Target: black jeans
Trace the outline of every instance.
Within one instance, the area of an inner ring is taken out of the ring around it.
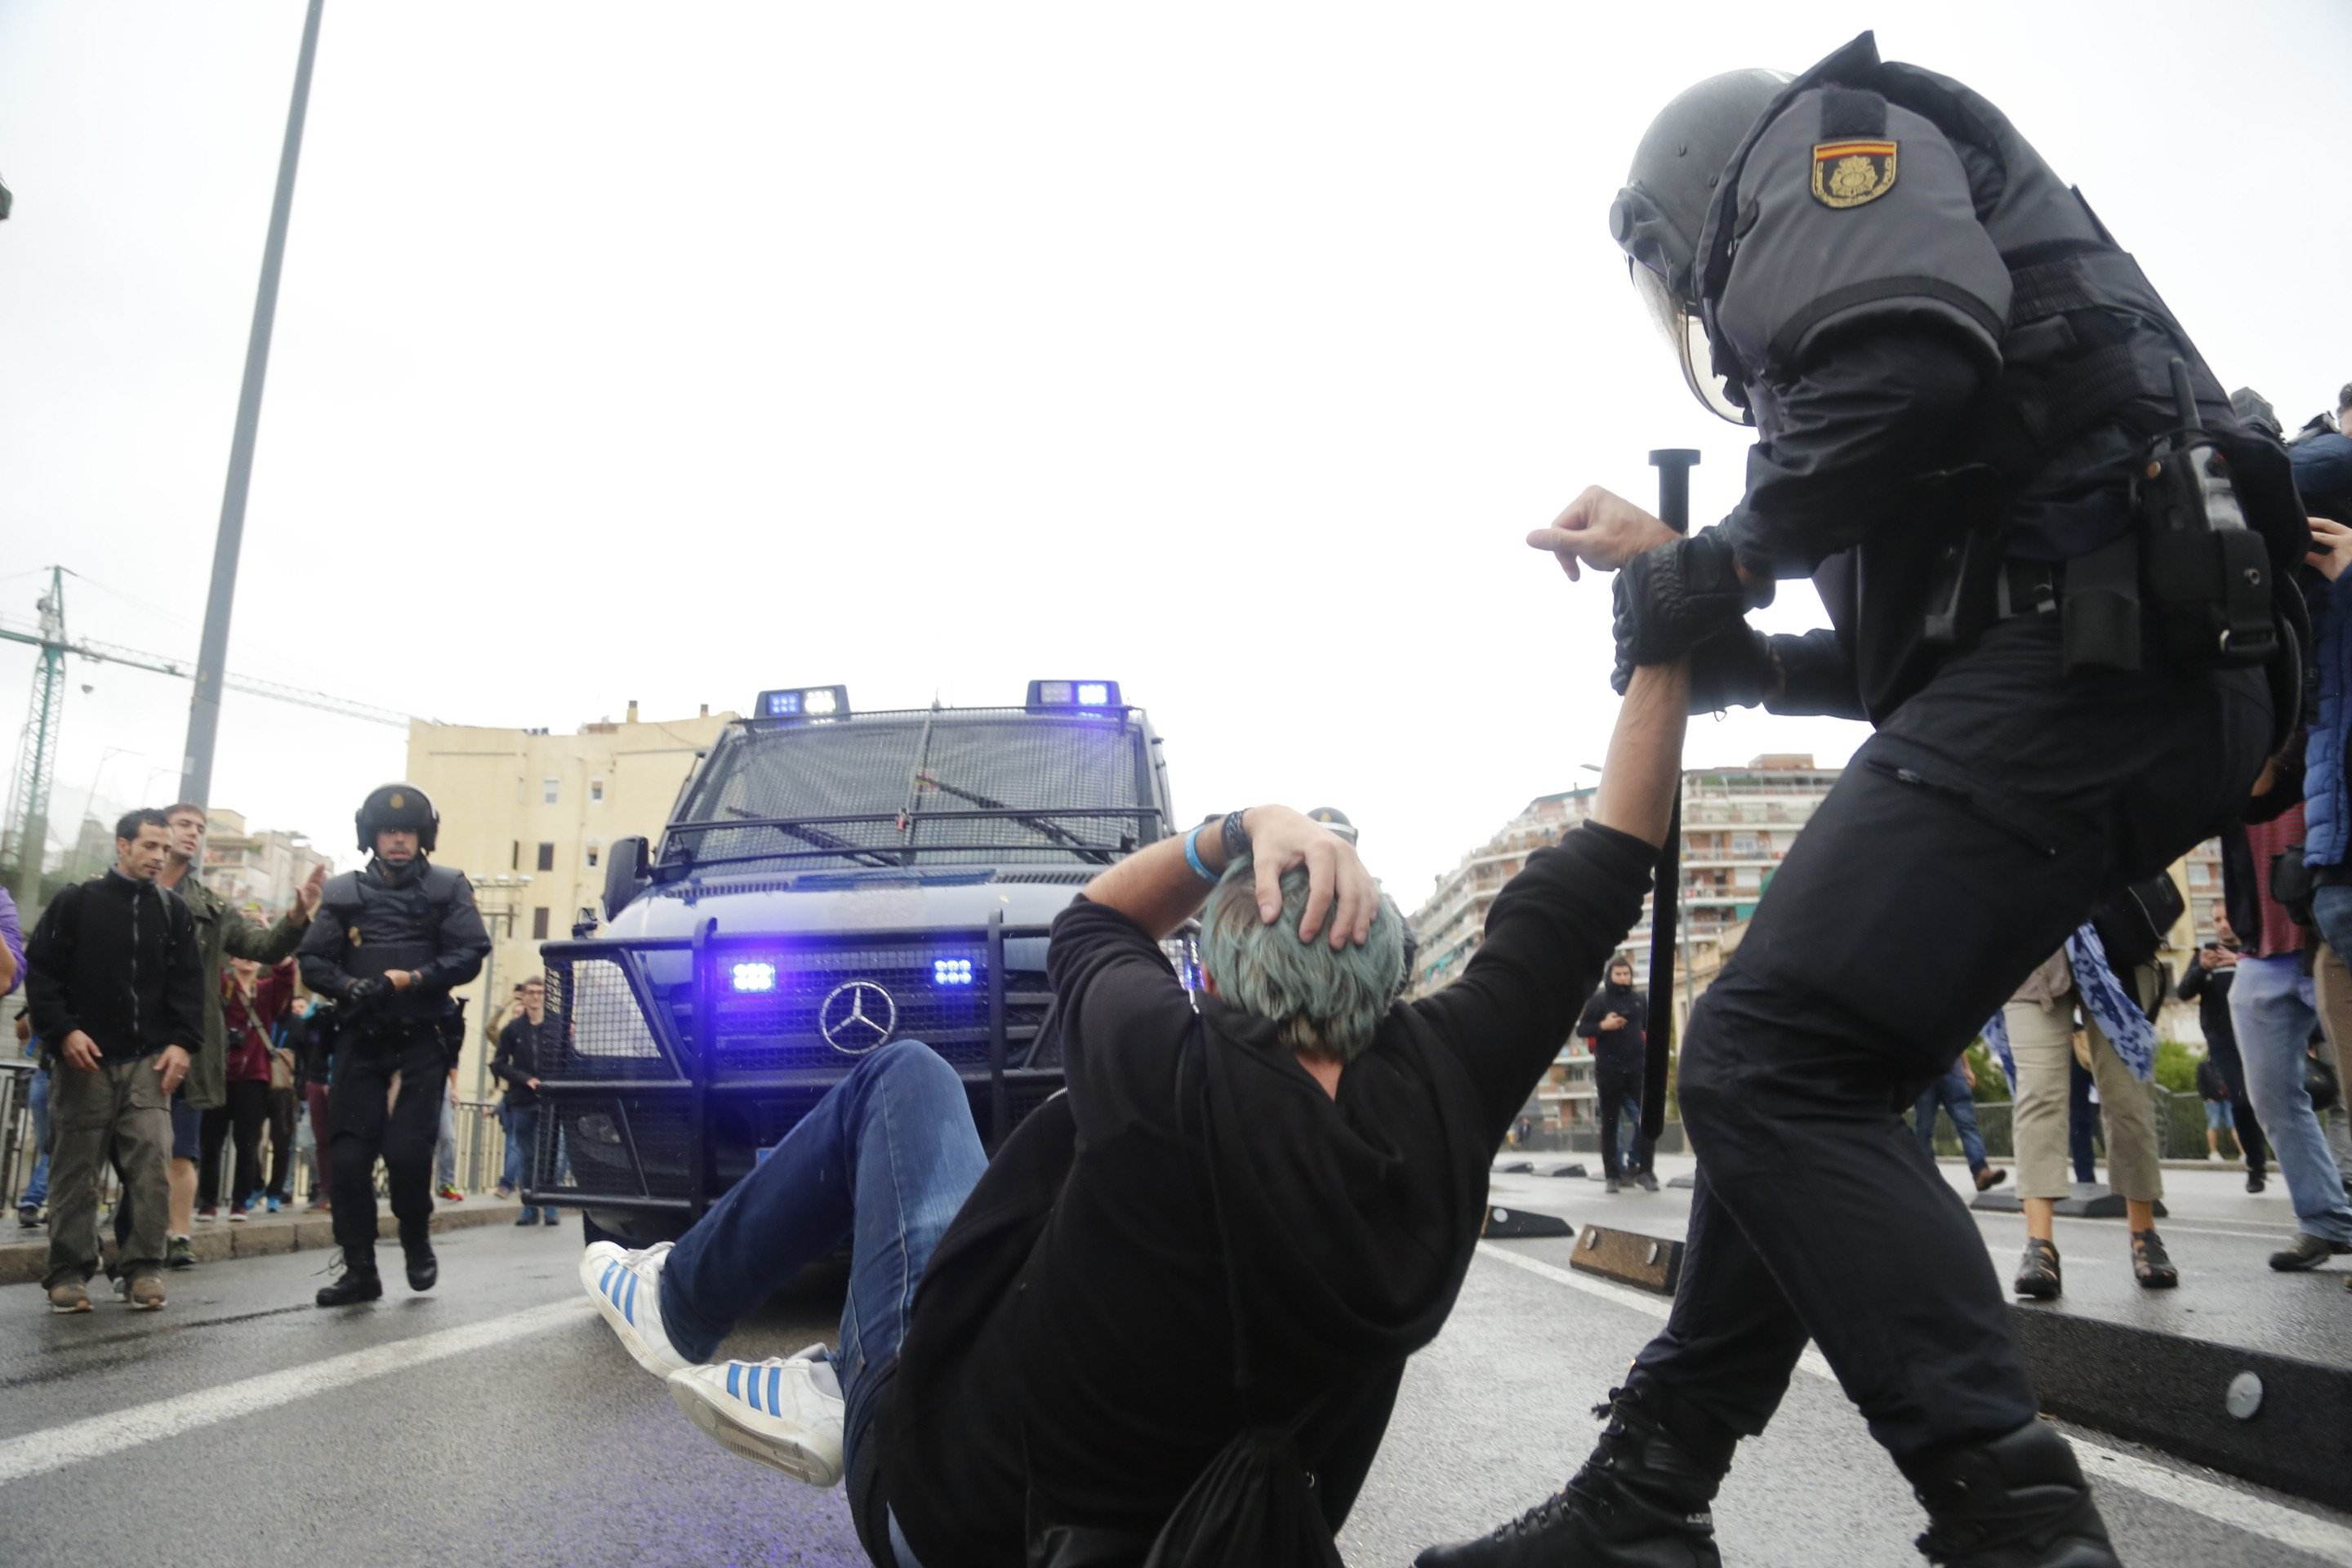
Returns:
[[[282,1203],[290,1202],[290,1188],[295,1159],[295,1113],[296,1091],[291,1086],[268,1088],[267,1121],[270,1143],[269,1173],[267,1194]]]
[[[2259,1178],[2266,1175],[2267,1142],[2247,1092],[2242,1060],[2234,1038],[2220,1038],[2208,1034],[2208,1054],[2228,1087],[2233,1128],[2249,1173]]]
[[[369,1041],[344,1041],[336,1052],[331,1098],[333,1233],[347,1268],[371,1271],[378,1223],[373,1169],[380,1154],[386,1167],[391,1204],[404,1243],[425,1238],[433,1208],[430,1177],[446,1080],[447,1057],[438,1035],[421,1025],[413,1033]],[[395,1075],[399,1079],[396,1101],[387,1104]]]
[[[235,1153],[231,1205],[242,1205],[262,1186],[258,1141],[268,1113],[268,1087],[266,1081],[229,1081],[226,1086],[227,1099],[224,1106],[208,1109],[203,1113],[198,1204],[205,1208],[218,1205],[223,1142],[233,1136]]]
[[[2000,1284],[1964,1204],[1926,1158],[1901,1113],[2106,892],[2161,869],[2241,807],[2268,746],[2269,702],[2260,673],[2062,672],[2055,616],[2001,622],[1901,707],[1858,752],[1780,866],[1738,949],[1694,1011],[1681,1060],[1679,1104],[1698,1163],[1681,1289],[1666,1329],[1636,1360],[1685,1406],[1742,1436],[1763,1430],[1809,1336],[1817,1343],[1882,1444],[1899,1460],[2010,1432],[2035,1417],[2038,1404],[2011,1341]]]
[[[1619,1131],[1621,1117],[1629,1107],[1638,1124],[1642,1111],[1644,1069],[1639,1065],[1630,1068],[1596,1066],[1595,1078],[1601,1122],[1601,1146],[1605,1174],[1614,1179],[1652,1169],[1654,1149],[1650,1141],[1641,1136],[1637,1127],[1629,1158],[1621,1161]]]

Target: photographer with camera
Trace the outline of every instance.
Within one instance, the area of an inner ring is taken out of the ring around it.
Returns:
[[[2261,1194],[2266,1186],[2267,1143],[2246,1089],[2245,1075],[2232,1022],[2230,999],[2241,943],[2229,915],[2227,900],[2214,900],[2210,910],[2217,939],[2202,946],[2178,985],[2176,994],[2181,1001],[2197,1001],[2208,1054],[2200,1079],[2209,1068],[2225,1092],[2221,1098],[2247,1168],[2246,1189],[2250,1194]]]
[[[373,1258],[378,1217],[372,1173],[379,1155],[385,1163],[410,1287],[422,1292],[436,1282],[438,1267],[430,1243],[431,1168],[446,1079],[461,1037],[462,1015],[449,992],[478,974],[491,945],[465,874],[427,862],[437,839],[438,814],[415,785],[396,782],[372,791],[354,816],[359,845],[373,857],[364,870],[333,877],[299,952],[303,983],[336,1004],[331,1119],[332,1222],[343,1272],[316,1295],[321,1308],[374,1300],[383,1293]]]

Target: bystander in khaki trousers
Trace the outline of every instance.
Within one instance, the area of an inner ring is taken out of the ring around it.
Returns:
[[[172,1143],[170,1114],[154,1055],[120,1062],[105,1059],[87,1072],[58,1058],[53,1061],[50,1104],[52,1126],[49,1245],[44,1288],[52,1288],[65,1280],[89,1281],[100,1264],[97,1214],[101,1167],[110,1146],[123,1173],[124,1200],[130,1204],[131,1232],[118,1266],[123,1277],[134,1279],[161,1271],[165,1246],[169,1189],[165,1165]]]
[[[2013,1140],[2021,1198],[2063,1199],[2072,1194],[2068,1153],[2070,1068],[2074,1060],[2072,994],[2049,1009],[2032,1002],[2009,1002],[2003,1012],[2017,1074],[2013,1120]],[[2136,1078],[2095,1024],[2086,1020],[2090,1063],[2105,1120],[2112,1190],[2127,1199],[2154,1202],[2163,1194],[2158,1136],[2148,1087]]]

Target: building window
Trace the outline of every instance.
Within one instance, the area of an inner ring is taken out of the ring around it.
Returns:
[[[542,842],[538,845],[537,862],[537,869],[541,871],[551,871],[554,868],[555,845],[551,842]]]
[[[510,871],[520,871],[520,841],[511,841],[510,864]]]
[[[533,909],[531,927],[531,940],[543,941],[548,938],[550,931],[550,908],[540,906]]]
[[[551,777],[542,780],[542,795],[543,803],[549,805],[557,804],[559,799],[559,779]]]
[[[599,864],[602,841],[592,839],[586,842],[584,848],[584,862],[587,868],[595,869]]]
[[[592,779],[589,785],[589,797],[592,804],[601,804],[604,798],[604,781],[600,777]]]

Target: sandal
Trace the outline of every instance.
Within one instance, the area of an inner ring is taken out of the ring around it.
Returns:
[[[2164,1289],[2178,1287],[2179,1278],[2178,1269],[2171,1262],[2158,1232],[2152,1229],[2132,1232],[2130,1237],[2134,1273],[2140,1286],[2148,1289]]]
[[[2061,1294],[2062,1279],[2059,1256],[2053,1242],[2030,1237],[2012,1288],[2017,1295],[2037,1300],[2053,1300]]]

